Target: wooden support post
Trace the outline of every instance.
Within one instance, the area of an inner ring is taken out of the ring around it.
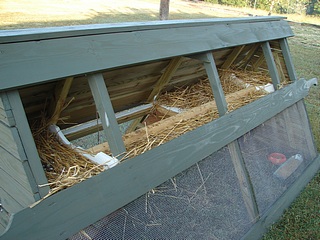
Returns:
[[[106,134],[107,138],[111,151],[114,156],[118,156],[125,153],[126,149],[122,140],[121,132],[120,132],[113,108],[106,86],[104,80],[103,75],[100,73],[92,75],[88,76],[88,82],[100,117],[104,131]]]
[[[211,52],[208,52],[203,55],[204,64],[209,80],[211,86],[215,101],[217,105],[219,113],[220,116],[224,115],[228,110],[227,103],[225,97],[219,77],[219,76],[213,56]]]
[[[264,55],[268,68],[270,76],[271,77],[274,88],[276,91],[279,87],[280,83],[280,79],[275,63],[272,52],[270,46],[269,42],[264,42],[263,44],[262,42],[262,47]]]
[[[158,96],[162,89],[166,86],[173,76],[175,72],[176,72],[182,61],[183,57],[179,56],[172,59],[169,63],[166,69],[159,79],[156,83],[154,87],[147,100],[147,102],[153,102],[156,97]],[[128,133],[134,131],[143,118],[144,117],[139,117],[133,121],[127,129],[126,132]]]
[[[297,79],[296,71],[295,70],[290,53],[290,52],[287,40],[288,39],[284,38],[279,40],[280,43],[280,47],[282,51],[282,54],[284,58],[285,63],[289,77],[291,81],[296,81]]]
[[[221,67],[221,68],[226,69],[230,67],[239,55],[245,46],[246,45],[241,45],[236,47],[235,47],[231,53],[225,61]]]
[[[37,186],[41,198],[48,194],[49,190],[49,186],[41,187],[40,189],[39,185],[45,185],[48,183],[41,162],[32,134],[24,109],[18,90],[12,90],[14,91],[7,92],[7,95],[12,109],[12,111],[21,140],[32,174]]]
[[[73,77],[69,77],[60,83],[58,83],[57,87],[56,87],[53,100],[51,104],[51,115],[50,124],[55,124],[57,123],[59,118],[62,111],[65,106],[65,102],[72,83],[73,81]]]
[[[236,140],[227,145],[229,146],[228,147],[232,162],[233,163],[236,174],[239,181],[240,188],[245,205],[252,222],[253,223],[257,222],[259,218],[259,213],[257,204],[254,195],[254,191],[252,185],[250,181],[250,178],[245,166],[245,162],[244,162],[238,142]]]

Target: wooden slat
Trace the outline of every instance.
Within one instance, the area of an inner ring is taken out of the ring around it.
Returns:
[[[37,199],[34,198],[34,194],[28,189],[25,189],[15,177],[11,176],[5,172],[1,167],[0,170],[0,176],[1,188],[2,188],[12,196],[18,203],[24,207],[26,207],[30,205],[36,201]]]
[[[12,213],[16,213],[23,209],[24,207],[20,204],[8,193],[1,187],[0,188],[0,196],[2,207],[8,212],[12,214]]]
[[[252,20],[247,23],[242,22],[238,19],[230,23],[208,24],[202,26],[169,28],[154,30],[146,30],[137,32],[133,31],[108,34],[90,35],[80,37],[60,38],[44,40],[39,45],[39,41],[30,41],[18,43],[4,44],[1,47],[3,53],[1,59],[2,63],[0,69],[2,79],[10,79],[10,81],[0,81],[0,89],[4,89],[44,82],[54,79],[60,79],[69,76],[79,75],[138,63],[209,51],[216,49],[226,48],[255,42],[266,41],[292,36],[292,32],[287,22],[283,21],[258,21]],[[52,72],[52,68],[60,70]],[[48,68],[49,65],[53,67]]]
[[[191,20],[177,20],[161,21],[125,23],[109,24],[95,24],[75,26],[54,27],[17,30],[5,30],[0,33],[0,43],[5,43],[27,41],[36,41],[55,38],[73,37],[89,35],[93,35],[109,33],[130,32],[134,31],[151,30],[171,28],[191,27],[211,25],[228,24],[236,22],[239,23],[245,23],[262,22],[266,21],[270,22],[283,20],[286,17],[270,17],[226,18],[201,19]]]
[[[38,185],[42,185],[47,183],[47,179],[44,172],[39,155],[38,154],[37,150],[28,122],[27,118],[25,114],[23,106],[21,101],[19,92],[16,90],[12,90],[14,91],[7,92],[8,99],[9,99],[12,110],[16,123],[17,130],[19,134],[14,139],[15,143],[19,145],[19,149],[21,148],[24,153],[28,162],[29,167],[25,166],[25,170],[27,171],[26,168],[30,168],[29,172],[33,173],[28,175],[31,188],[36,189],[38,193],[38,197],[42,197],[46,195],[49,191],[49,187],[38,188]]]
[[[234,168],[239,182],[240,189],[248,214],[250,217],[251,222],[254,223],[258,221],[259,217],[259,215],[258,206],[254,196],[254,191],[252,186],[250,180],[249,174],[247,173],[243,157],[242,156],[239,144],[236,140],[229,144],[228,143],[228,148]]]
[[[312,158],[315,158],[317,155],[317,151],[316,147],[310,126],[309,119],[304,102],[303,101],[299,101],[296,105],[299,115],[300,113],[301,124],[302,126],[306,126],[301,129],[304,131],[305,139],[310,154]]]
[[[304,97],[309,90],[305,86],[305,81],[298,81],[293,84],[245,106],[195,130],[185,134],[182,138],[175,139],[165,144],[136,157],[70,188],[57,193],[31,208],[27,208],[14,215],[10,229],[2,236],[2,240],[27,238],[25,239],[65,239],[83,228],[107,215],[184,170],[266,121]],[[298,183],[299,189],[293,189],[294,194],[298,194],[306,181]],[[313,166],[313,174],[319,169],[320,157]],[[281,197],[281,201],[289,202],[293,198]],[[311,178],[312,173],[308,173],[302,177]],[[270,214],[270,220],[274,221],[273,214]],[[264,223],[260,220],[259,224]]]
[[[0,168],[17,181],[27,190],[30,192],[33,192],[30,186],[29,181],[26,175],[24,168],[23,163],[0,146],[0,153],[1,159],[0,164]],[[2,186],[1,182],[0,186]]]
[[[295,81],[298,79],[296,73],[293,63],[290,53],[290,52],[287,40],[285,39],[279,39],[280,45],[284,59],[286,68],[289,75],[289,77],[291,81]]]
[[[25,153],[24,152],[22,148],[17,145],[16,139],[19,139],[19,135],[17,129],[14,127],[9,127],[6,125],[0,122],[0,137],[1,135],[0,142],[0,146],[7,150],[9,152],[18,159],[19,159],[22,161],[26,159]]]
[[[0,109],[0,121],[6,125],[10,127],[15,125],[15,121],[11,110],[5,110],[1,108]]]
[[[126,150],[123,142],[121,136],[121,134],[109,96],[102,74],[96,74],[94,75],[90,75],[88,78],[89,85],[91,89],[96,105],[100,117],[102,122],[103,129],[106,134],[108,142],[110,146],[111,151],[114,156],[122,155]]]
[[[183,58],[181,57],[176,57],[172,59],[164,72],[153,88],[153,89],[147,100],[147,102],[152,102],[154,99],[162,90],[168,83],[171,79],[177,70],[181,63]]]
[[[265,61],[265,57],[261,54],[258,58],[257,60],[253,61],[252,68],[253,71],[258,71],[260,66],[261,66],[261,64]]]
[[[99,118],[73,127],[65,129],[62,131],[66,137],[70,140],[73,140],[87,135],[98,131],[102,129],[102,126],[101,119]],[[145,104],[132,109],[129,109],[125,111],[117,113],[115,115],[118,123],[122,123],[136,118],[142,116],[146,115],[150,111],[153,106],[152,104]]]
[[[219,75],[211,52],[209,52],[204,55],[203,54],[204,64],[209,80],[210,84],[214,97],[218,110],[220,116],[224,115],[228,110],[227,104],[222,87],[219,77]]]
[[[276,90],[279,88],[280,84],[280,79],[279,74],[276,67],[272,52],[270,47],[269,42],[265,42],[263,43],[262,44],[262,48],[263,52],[268,68],[270,76],[271,77],[274,88]]]
[[[164,72],[154,86],[149,96],[146,101],[147,102],[149,103],[154,101],[155,99],[171,79],[177,70],[180,65],[182,61],[182,57],[174,57],[169,63]],[[140,117],[136,119],[127,127],[127,132],[130,132],[134,131],[143,118],[144,117]]]
[[[251,48],[247,53],[244,58],[240,61],[239,66],[239,67],[243,68],[247,68],[246,67],[248,63],[251,59],[257,50],[260,46],[260,43],[255,43],[255,44],[251,46]]]
[[[243,49],[244,49],[245,45],[243,45],[235,47],[231,53],[225,61],[221,67],[222,69],[226,69],[230,67],[239,55]]]
[[[50,115],[51,117],[49,123],[51,124],[55,124],[57,123],[61,113],[65,107],[66,101],[71,85],[73,81],[73,77],[69,77],[58,84],[57,88],[56,86],[54,101],[52,101],[51,106],[51,110]]]
[[[278,73],[280,78],[280,82],[282,83],[286,82],[286,78],[282,67],[280,58],[279,57],[279,53],[273,52],[273,55],[276,67]]]

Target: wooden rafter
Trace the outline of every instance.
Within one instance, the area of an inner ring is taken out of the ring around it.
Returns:
[[[173,76],[175,72],[176,72],[182,61],[183,57],[179,56],[172,59],[169,63],[166,69],[159,79],[156,83],[154,87],[147,100],[148,103],[153,102],[157,97],[163,88],[166,86]],[[143,118],[144,117],[139,117],[133,121],[127,129],[127,133],[130,132],[134,131]]]
[[[53,100],[50,108],[51,109],[50,113],[51,117],[50,122],[51,124],[55,124],[58,122],[60,115],[63,110],[64,106],[65,108],[66,99],[73,81],[73,77],[69,77],[59,83],[56,87]]]
[[[221,68],[226,69],[230,67],[234,62],[241,52],[245,46],[246,45],[243,45],[235,47],[228,57],[227,58],[221,67]]]

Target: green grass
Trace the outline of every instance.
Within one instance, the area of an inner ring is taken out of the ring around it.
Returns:
[[[2,0],[0,4],[0,29],[12,29],[32,27],[41,27],[71,25],[102,23],[133,21],[149,21],[158,19],[159,0],[135,1],[131,0],[111,1],[108,0],[94,1],[87,6],[84,3],[92,1],[83,1],[69,0],[68,2],[61,0],[52,1],[51,5],[47,7],[48,1],[34,0],[32,2],[25,0],[18,0],[14,1]],[[315,178],[314,178],[277,223],[272,226],[269,231],[263,239],[320,239],[320,172]],[[298,76],[307,79],[314,77],[320,77],[320,28],[299,24],[291,24],[296,37],[289,39],[292,56]],[[261,15],[268,15],[264,11],[242,8],[235,8],[204,3],[196,3],[175,0],[170,3],[170,19],[204,18],[221,17],[233,17],[248,16],[248,14]],[[318,150],[320,152],[320,86],[312,88],[309,95],[306,99],[306,104],[311,124]],[[285,15],[292,21],[307,22],[320,25],[320,18],[297,15]]]

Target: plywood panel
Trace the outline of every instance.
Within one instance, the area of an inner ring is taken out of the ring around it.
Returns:
[[[0,146],[7,150],[9,152],[18,159],[25,160],[26,158],[24,152],[22,148],[18,146],[16,141],[19,141],[19,137],[17,129],[14,127],[9,127],[0,122],[0,136],[1,134],[0,142]]]
[[[24,207],[26,207],[35,202],[35,199],[33,194],[22,186],[17,180],[8,174],[2,169],[0,167],[0,178],[1,186],[6,192],[10,192],[10,195],[20,204]]]
[[[23,162],[19,161],[19,160],[4,149],[0,146],[0,154],[1,158],[0,163],[0,168],[17,181],[26,189],[31,192],[33,191],[30,187],[29,181],[26,175],[26,173],[24,169]],[[0,185],[2,186],[1,182]]]

